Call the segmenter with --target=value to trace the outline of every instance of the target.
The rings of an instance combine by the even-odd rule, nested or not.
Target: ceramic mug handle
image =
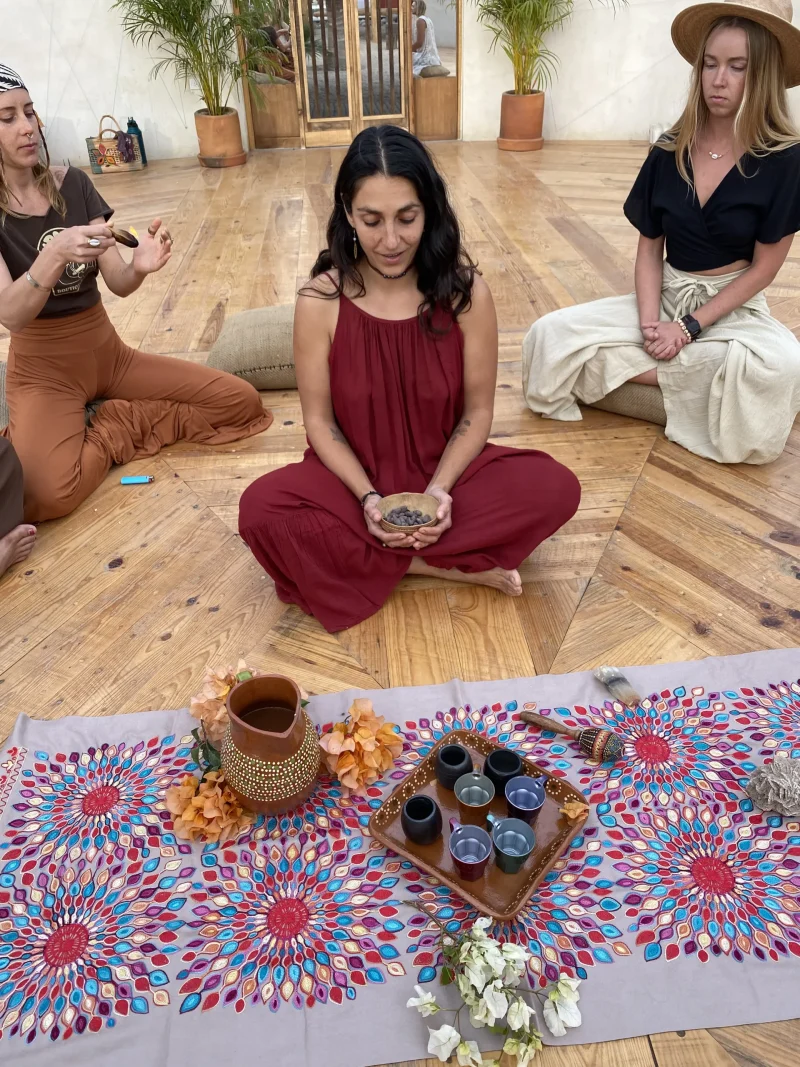
[[[462,828],[461,822],[457,818],[453,817],[449,821],[451,833]]]
[[[489,826],[490,830],[494,830],[501,820],[496,816],[490,812],[488,812],[486,817],[488,826]]]

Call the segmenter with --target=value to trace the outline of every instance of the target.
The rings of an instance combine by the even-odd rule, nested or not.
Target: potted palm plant
[[[262,28],[270,22],[271,4],[266,0],[251,0],[241,5],[230,0],[116,0],[112,7],[120,9],[123,29],[134,43],[149,47],[155,42],[164,54],[155,64],[151,73],[152,78],[165,68],[172,67],[178,80],[188,86],[191,81],[196,82],[205,107],[195,112],[200,164],[209,167],[239,166],[245,162],[238,112],[228,105],[233,90],[242,80],[255,84],[253,73],[256,69],[269,70],[276,66],[275,51],[267,42]]]
[[[479,21],[493,34],[492,50],[499,45],[511,62],[514,76],[514,89],[504,93],[501,102],[501,126],[497,144],[500,149],[514,151],[533,151],[541,149],[543,142],[544,89],[554,79],[558,58],[545,44],[545,37],[560,26],[572,15],[574,0],[476,0]],[[628,0],[607,0],[612,5],[625,4]]]

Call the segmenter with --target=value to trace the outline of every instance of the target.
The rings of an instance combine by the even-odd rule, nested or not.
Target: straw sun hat
[[[720,0],[716,2],[695,4],[681,11],[672,23],[672,35],[673,41],[680,54],[689,62],[693,64],[711,26],[717,19],[738,17],[759,23],[771,32],[779,42],[783,57],[787,88],[800,84],[800,30],[792,25],[793,10],[791,0]]]

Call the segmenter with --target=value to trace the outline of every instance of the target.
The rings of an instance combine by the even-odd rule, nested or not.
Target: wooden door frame
[[[352,37],[352,9],[355,8],[356,36],[357,41],[358,15],[356,0],[342,0],[342,10],[344,22],[345,68],[347,83],[348,113],[346,117],[330,119],[311,119],[310,114],[310,92],[302,15],[303,2],[307,4],[310,14],[313,0],[290,0],[290,12],[292,27],[292,45],[295,64],[298,101],[300,115],[301,135],[304,147],[330,147],[343,145],[348,137],[352,141],[354,125],[361,119],[360,80],[354,76]],[[354,95],[353,85],[358,85],[358,93]]]
[[[457,139],[461,141],[463,134],[462,109],[462,65],[463,29],[463,12],[465,0],[454,0],[456,9],[456,58],[457,130]],[[416,135],[416,126],[414,118],[413,64],[407,64],[409,105],[409,130]],[[411,12],[411,0],[400,0],[401,5],[407,6],[408,21],[406,25],[410,26]]]

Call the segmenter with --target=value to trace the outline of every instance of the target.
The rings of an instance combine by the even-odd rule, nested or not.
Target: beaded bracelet
[[[689,342],[693,342],[694,338],[686,325],[683,321],[679,319],[678,322],[679,325]]]

